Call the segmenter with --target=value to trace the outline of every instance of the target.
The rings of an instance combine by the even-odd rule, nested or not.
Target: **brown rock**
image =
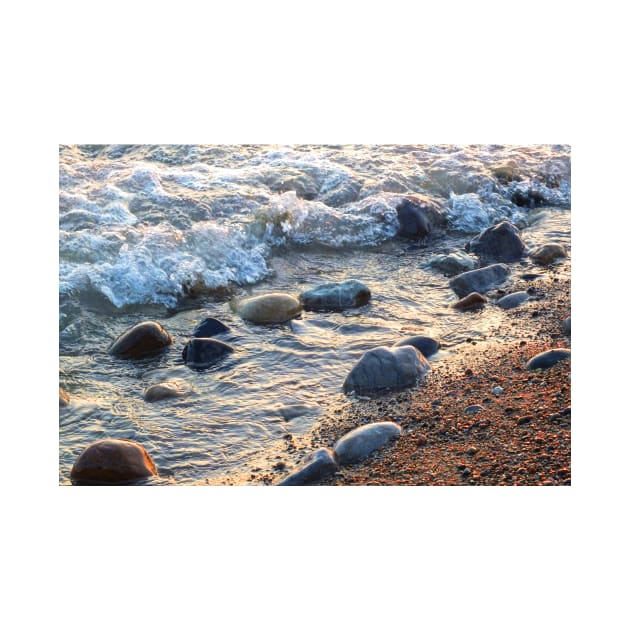
[[[155,354],[172,343],[171,335],[158,323],[153,321],[146,321],[137,324],[126,331],[113,342],[109,349],[109,353],[124,358],[139,358]]]
[[[70,398],[68,393],[64,391],[60,386],[59,389],[59,407],[63,407],[67,406],[70,402]]]
[[[531,259],[538,264],[543,265],[548,265],[560,258],[567,258],[567,251],[561,244],[551,243],[542,246],[533,251],[530,255]]]
[[[155,402],[167,398],[172,398],[184,396],[189,391],[185,383],[177,381],[166,381],[152,385],[145,390],[144,395],[145,402]]]
[[[454,304],[453,303],[453,308],[460,310],[471,310],[483,308],[488,301],[486,297],[476,292],[474,292],[469,294]]]

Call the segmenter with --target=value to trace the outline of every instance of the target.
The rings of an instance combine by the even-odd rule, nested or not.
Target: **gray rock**
[[[217,359],[226,354],[234,351],[234,348],[228,344],[216,339],[210,338],[193,338],[188,341],[185,346],[182,353],[182,358],[190,367],[201,368],[208,367],[214,363]]]
[[[418,379],[431,369],[429,364],[425,357],[412,346],[403,346],[395,348],[378,347],[368,351],[364,354],[348,375],[343,386],[344,392],[368,392],[386,389],[399,389],[415,385]]]
[[[70,397],[68,393],[60,387],[59,388],[59,406],[62,407],[69,405],[70,401]]]
[[[192,336],[206,338],[212,337],[217,334],[220,334],[225,332],[229,332],[229,328],[220,321],[214,318],[206,318],[194,329]]]
[[[436,353],[440,347],[440,342],[430,337],[422,336],[411,336],[403,339],[395,343],[392,347],[413,346],[426,357],[428,357]]]
[[[300,300],[305,310],[316,311],[324,311],[328,310],[339,311],[350,308],[354,308],[362,306],[368,303],[371,297],[371,292],[369,288],[362,283],[355,280],[349,280],[341,283],[332,283],[321,285],[300,294]]]
[[[391,440],[399,437],[401,433],[401,428],[398,424],[391,422],[378,422],[359,427],[351,431],[338,440],[333,449],[335,460],[341,465],[345,465],[355,463],[368,457],[372,452],[388,443]]]
[[[519,260],[522,256],[525,249],[525,242],[521,239],[519,229],[508,221],[503,221],[498,224],[487,229],[469,242],[465,247],[465,251],[475,253],[485,260],[491,261],[510,262]]]
[[[285,421],[289,421],[297,417],[298,417],[310,414],[316,414],[320,412],[320,408],[316,406],[311,406],[299,404],[293,405],[285,405],[278,410],[280,414]]]
[[[408,195],[402,199],[396,208],[399,222],[398,236],[415,240],[426,237],[435,227],[444,225],[446,219],[443,205],[436,200],[426,196],[418,195]]]
[[[126,331],[115,340],[108,349],[109,353],[123,358],[140,358],[153,355],[161,351],[172,343],[172,339],[168,332],[158,323],[153,321],[146,321],[137,324]]]
[[[284,293],[271,293],[243,300],[236,305],[236,311],[243,319],[260,324],[269,324],[285,322],[293,318],[301,312],[302,307],[298,299],[291,295]]]
[[[571,355],[571,351],[569,349],[559,348],[546,351],[532,357],[526,364],[526,369],[531,370],[542,369],[546,369],[563,360],[570,359]]]
[[[328,475],[332,474],[338,469],[338,465],[335,460],[332,451],[326,448],[320,448],[306,458],[304,466],[281,481],[276,485],[283,486],[300,486],[317,481]]]
[[[465,296],[473,292],[483,293],[502,284],[508,278],[510,271],[508,266],[502,263],[498,263],[460,274],[452,278],[448,283],[451,287],[460,298]]]
[[[181,397],[190,391],[188,386],[183,382],[172,380],[174,381],[166,381],[149,386],[144,393],[144,400],[148,402],[155,402],[163,399],[170,398]]]
[[[519,306],[523,303],[529,300],[529,294],[524,291],[519,291],[506,295],[497,301],[497,305],[504,309],[511,309]]]
[[[464,409],[464,413],[469,414],[475,414],[480,412],[484,410],[485,409],[483,406],[479,405],[469,405]]]
[[[571,316],[568,316],[563,322],[563,330],[566,334],[570,336],[571,334]]]
[[[453,308],[464,311],[473,310],[483,308],[488,301],[486,297],[477,292],[473,292],[453,304]]]
[[[549,265],[558,259],[567,257],[567,251],[561,244],[551,243],[539,247],[530,253],[530,258],[539,265]]]
[[[472,270],[476,267],[476,260],[467,254],[458,252],[453,252],[447,255],[440,255],[432,258],[427,262],[431,267],[443,272],[447,275],[454,275]]]

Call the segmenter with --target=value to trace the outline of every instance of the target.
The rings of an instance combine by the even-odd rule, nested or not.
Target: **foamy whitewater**
[[[59,147],[59,271],[60,385],[70,393],[72,405],[60,410],[60,483],[67,484],[74,459],[89,443],[104,437],[126,437],[142,443],[154,459],[161,477],[147,484],[247,483],[251,470],[267,471],[280,461],[289,468],[307,452],[299,446],[322,413],[346,400],[341,388],[345,376],[365,350],[419,333],[440,337],[445,347],[433,360],[442,360],[464,338],[482,338],[505,314],[490,312],[462,317],[448,308],[456,298],[448,285],[448,278],[429,263],[436,255],[462,250],[465,243],[482,230],[506,218],[520,228],[528,247],[552,240],[570,248],[571,147],[560,145],[528,146],[475,145],[303,146],[81,146]],[[229,299],[279,290],[295,294],[323,283],[359,279],[373,291],[371,304],[341,313],[306,313],[285,325],[259,326],[243,321],[229,309]],[[405,194],[428,195],[446,203],[447,228],[419,243],[398,238],[397,206]],[[238,349],[208,370],[195,371],[185,366],[180,352],[197,324],[207,317],[217,317],[232,329],[223,339]],[[108,345],[127,328],[147,318],[162,322],[175,343],[158,358],[125,362],[107,354]],[[168,379],[180,381],[191,392],[186,397],[147,404],[142,393],[148,385]],[[296,447],[287,449],[287,434]]]

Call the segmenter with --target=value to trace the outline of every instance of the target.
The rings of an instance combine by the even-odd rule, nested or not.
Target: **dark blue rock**
[[[220,333],[229,332],[229,328],[220,321],[214,318],[206,318],[194,329],[192,337],[209,338]]]
[[[234,351],[233,347],[219,340],[208,338],[194,338],[189,340],[183,349],[182,356],[188,366],[196,368],[203,368],[208,367],[214,363],[217,359],[226,354]]]
[[[546,351],[536,355],[527,362],[526,369],[531,370],[542,369],[546,369],[551,367],[557,363],[566,359],[570,359],[571,355],[571,350],[560,348]]]
[[[305,464],[302,468],[288,476],[276,485],[283,486],[300,486],[317,481],[337,470],[338,466],[334,459],[332,451],[326,448],[320,448],[306,458]]]
[[[511,309],[519,306],[523,303],[529,300],[529,294],[523,290],[519,292],[515,292],[507,295],[498,300],[497,305],[504,309]]]
[[[354,280],[349,280],[341,283],[332,283],[321,285],[300,294],[300,300],[305,310],[316,311],[324,311],[328,310],[339,311],[350,308],[354,308],[362,306],[368,303],[371,297],[371,292],[369,288],[361,282]]]
[[[401,428],[398,424],[391,422],[378,422],[359,427],[351,431],[338,440],[334,447],[334,456],[336,461],[341,465],[345,465],[355,463],[366,458],[375,450],[385,445],[391,440],[399,437],[401,433]]]
[[[436,353],[440,347],[440,342],[430,337],[422,336],[411,336],[403,339],[395,343],[392,347],[409,346],[413,346],[426,357],[428,357]]]
[[[501,263],[497,263],[471,271],[465,272],[454,277],[448,282],[451,287],[460,298],[464,297],[474,292],[483,293],[502,284],[506,280],[510,273],[509,267]]]
[[[525,249],[525,244],[521,238],[518,228],[507,221],[503,221],[498,224],[487,229],[469,242],[465,247],[465,251],[475,253],[483,259],[489,261],[512,262],[519,260],[522,256]]]

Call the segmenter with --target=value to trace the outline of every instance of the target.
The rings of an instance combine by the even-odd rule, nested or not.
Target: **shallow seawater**
[[[570,148],[563,146],[517,147],[480,146],[294,147],[167,146],[60,147],[60,385],[71,394],[71,406],[60,410],[60,484],[68,484],[73,461],[88,444],[105,436],[138,440],[153,457],[161,477],[146,484],[220,483],[227,476],[245,481],[253,467],[265,470],[281,458],[289,467],[300,452],[287,455],[285,435],[306,436],[323,412],[348,400],[341,388],[347,373],[366,350],[418,333],[440,338],[444,347],[431,361],[447,360],[449,352],[467,339],[482,339],[510,315],[493,305],[480,312],[458,313],[450,307],[456,299],[445,275],[427,264],[437,254],[459,251],[477,232],[505,218],[517,223],[529,248],[552,240],[570,248]],[[348,279],[363,281],[373,292],[370,304],[340,313],[305,313],[284,325],[260,326],[243,321],[230,309],[229,299],[281,290],[295,295],[315,285]],[[443,202],[448,218],[447,228],[418,243],[396,237],[396,204],[404,194],[425,194]],[[106,353],[111,342],[127,328],[146,318],[162,322],[175,343],[157,358],[123,361]],[[193,370],[184,364],[181,350],[197,324],[206,317],[217,317],[231,329],[218,337],[237,349],[206,370]],[[142,398],[146,386],[166,380],[178,379],[189,392],[185,397],[149,403]],[[496,175],[496,166],[509,163],[518,176],[512,182]],[[511,265],[513,276],[537,269],[528,259]],[[522,205],[527,191],[536,203]]]

